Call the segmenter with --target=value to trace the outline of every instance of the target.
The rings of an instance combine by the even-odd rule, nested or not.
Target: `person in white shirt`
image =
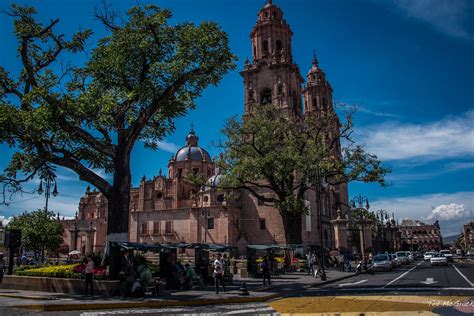
[[[219,286],[221,283],[224,291],[225,293],[225,285],[223,280],[224,266],[225,268],[223,261],[222,263],[221,255],[219,252],[213,264],[214,271],[213,271],[215,282],[216,295],[217,294],[219,294]]]

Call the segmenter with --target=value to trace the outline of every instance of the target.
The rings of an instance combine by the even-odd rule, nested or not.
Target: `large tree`
[[[104,24],[107,33],[86,56],[86,62],[78,67],[64,61],[61,57],[68,58],[73,54],[85,51],[85,43],[93,31],[87,30],[77,32],[68,40],[56,31],[60,20],[53,20],[45,25],[36,19],[34,8],[13,5],[8,14],[14,18],[15,35],[19,43],[18,52],[23,67],[19,75],[15,78],[0,66],[0,142],[7,143],[14,148],[15,152],[1,180],[15,189],[25,180],[31,179],[40,169],[55,165],[70,169],[77,173],[80,179],[88,182],[100,190],[108,200],[108,240],[128,240],[129,205],[131,182],[130,156],[136,142],[141,141],[150,148],[156,149],[158,141],[173,129],[173,119],[185,115],[205,88],[218,83],[225,73],[234,68],[235,56],[229,51],[227,34],[214,22],[169,24],[171,12],[153,5],[132,8],[120,19],[108,9],[97,11],[96,17]],[[113,175],[110,182],[93,170],[100,169]]]
[[[56,252],[63,241],[63,226],[53,212],[44,209],[31,212],[24,212],[20,215],[14,217],[8,225],[8,228],[21,230],[22,236],[22,245],[23,249],[33,251],[37,254],[40,253],[42,262],[44,262],[44,258],[45,250]]]
[[[305,205],[305,193],[316,188],[318,193],[324,190],[323,184],[327,183],[334,186],[354,181],[375,182],[385,185],[384,176],[389,170],[383,167],[377,157],[366,152],[363,147],[354,143],[351,137],[353,130],[352,111],[347,111],[343,122],[341,123],[335,112],[331,111],[299,117],[289,117],[279,112],[272,104],[256,106],[254,113],[246,117],[241,121],[234,117],[228,121],[223,130],[224,138],[220,143],[222,154],[218,163],[224,176],[222,187],[247,190],[265,204],[274,206],[282,216],[287,243],[301,244],[302,215],[308,211]]]

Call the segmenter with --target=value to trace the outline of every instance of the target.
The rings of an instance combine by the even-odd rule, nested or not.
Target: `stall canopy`
[[[284,245],[286,244],[279,244],[281,245],[275,244],[271,244],[273,245],[247,245],[248,250],[249,249],[258,250],[270,250],[268,249],[274,250],[272,249],[281,250],[294,250],[297,248],[303,247],[302,245],[292,244]]]
[[[159,245],[153,245],[141,243],[131,242],[120,242],[116,244],[122,248],[129,250],[149,251],[159,252],[160,251],[162,247]]]
[[[228,246],[226,245],[216,244],[208,243],[210,244],[200,243],[194,243],[190,244],[186,243],[177,243],[157,244],[151,245],[151,244],[132,242],[119,242],[115,244],[122,248],[129,250],[147,251],[160,252],[161,250],[184,249],[202,249],[210,251],[220,251],[222,252],[230,250],[235,247]]]

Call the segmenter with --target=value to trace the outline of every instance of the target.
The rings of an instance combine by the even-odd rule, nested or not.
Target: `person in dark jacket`
[[[270,264],[267,257],[264,257],[264,259],[262,263],[261,262],[261,266],[263,274],[263,284],[265,287],[266,283],[266,280],[268,280],[268,284],[271,285],[270,274]]]

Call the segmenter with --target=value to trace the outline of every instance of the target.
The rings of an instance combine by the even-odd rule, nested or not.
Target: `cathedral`
[[[129,232],[130,241],[152,244],[173,243],[210,243],[223,244],[235,247],[237,255],[245,255],[247,244],[286,244],[282,218],[274,207],[265,205],[244,189],[232,194],[238,198],[226,199],[226,193],[216,189],[220,182],[221,177],[209,153],[199,145],[199,138],[193,128],[184,139],[185,143],[169,160],[167,175],[161,172],[152,179],[142,178],[139,187],[131,189]],[[252,61],[247,59],[241,74],[244,85],[243,117],[250,115],[258,105],[271,103],[279,111],[296,119],[315,112],[333,111],[332,89],[315,55],[305,80],[301,74],[299,67],[294,63],[292,55],[292,32],[279,7],[269,1],[259,12],[257,21],[250,34],[252,54]],[[107,201],[101,193],[88,189],[80,201],[78,214],[75,219],[64,221],[65,228],[64,239],[70,250],[77,249],[84,253],[103,251],[106,237],[107,213]],[[341,243],[330,223],[348,206],[347,184],[326,187],[321,200],[321,210],[323,245],[336,249]],[[320,245],[316,197],[313,190],[308,190],[305,199],[310,211],[302,219],[302,236],[303,246]],[[184,177],[190,173],[208,179],[206,185],[199,187],[189,183]]]

